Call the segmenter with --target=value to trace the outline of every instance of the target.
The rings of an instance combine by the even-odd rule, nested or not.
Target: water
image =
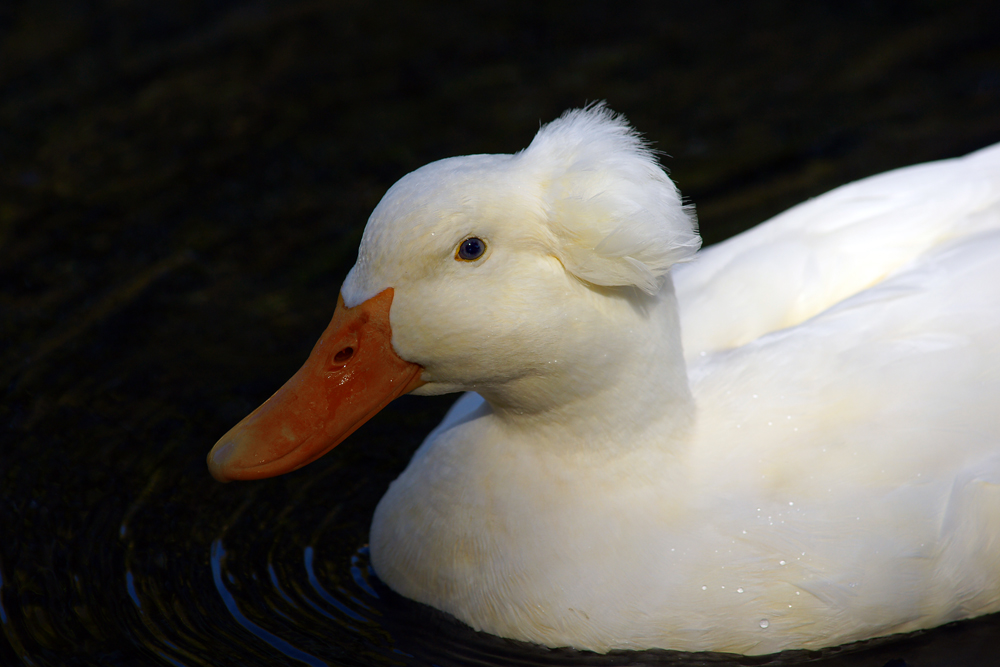
[[[445,615],[396,596],[372,575],[364,545],[377,500],[453,399],[400,399],[330,455],[287,477],[221,486],[208,475],[203,458],[214,441],[293,374],[328,321],[368,214],[391,182],[429,160],[456,154],[518,150],[543,121],[587,100],[607,99],[656,143],[685,195],[696,203],[707,242],[717,241],[834,185],[903,164],[956,155],[1000,140],[1000,21],[995,3],[890,5],[765,2],[752,12],[709,3],[666,10],[657,1],[614,13],[597,4],[420,8],[414,3],[291,2],[113,3],[38,0],[7,3],[0,13],[0,382],[0,665],[576,665],[727,664],[912,665],[997,664],[1000,650],[1000,616],[988,617],[910,636],[825,651],[754,658],[658,651],[601,656],[564,649],[553,651],[476,633]]]

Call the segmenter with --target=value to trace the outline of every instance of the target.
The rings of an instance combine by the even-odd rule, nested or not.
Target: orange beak
[[[422,367],[401,359],[392,347],[389,313],[394,293],[390,288],[352,308],[346,308],[341,295],[331,322],[298,372],[269,399],[235,426],[216,443],[207,457],[209,471],[219,481],[260,479],[293,471],[310,463],[328,452],[394,399],[424,384],[420,377]]]

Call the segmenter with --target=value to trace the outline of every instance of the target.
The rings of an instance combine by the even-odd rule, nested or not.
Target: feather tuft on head
[[[542,196],[557,255],[568,270],[582,280],[602,286],[634,285],[652,295],[660,289],[661,279],[675,263],[690,260],[701,245],[693,210],[683,205],[676,187],[660,167],[653,152],[623,117],[606,108],[604,103],[594,103],[582,109],[571,110],[540,129],[529,146],[515,157],[523,167],[534,173],[543,187]]]

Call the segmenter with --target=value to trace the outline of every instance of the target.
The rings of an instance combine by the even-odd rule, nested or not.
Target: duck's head
[[[257,479],[296,470],[326,453],[397,396],[410,391],[428,394],[477,390],[497,408],[523,412],[544,409],[603,379],[593,368],[594,358],[606,369],[614,366],[616,347],[609,337],[621,307],[636,310],[637,303],[656,296],[671,265],[690,258],[701,244],[691,214],[647,147],[623,119],[599,104],[569,112],[541,129],[527,149],[513,155],[476,155],[443,159],[412,172],[391,187],[368,220],[355,266],[346,278],[333,319],[302,368],[277,393],[220,439],[208,456],[209,469],[218,480]]]

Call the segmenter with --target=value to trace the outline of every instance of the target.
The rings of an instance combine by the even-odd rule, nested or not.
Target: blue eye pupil
[[[482,256],[486,247],[484,242],[478,238],[473,237],[463,241],[459,248],[458,257],[464,260],[475,260]]]

